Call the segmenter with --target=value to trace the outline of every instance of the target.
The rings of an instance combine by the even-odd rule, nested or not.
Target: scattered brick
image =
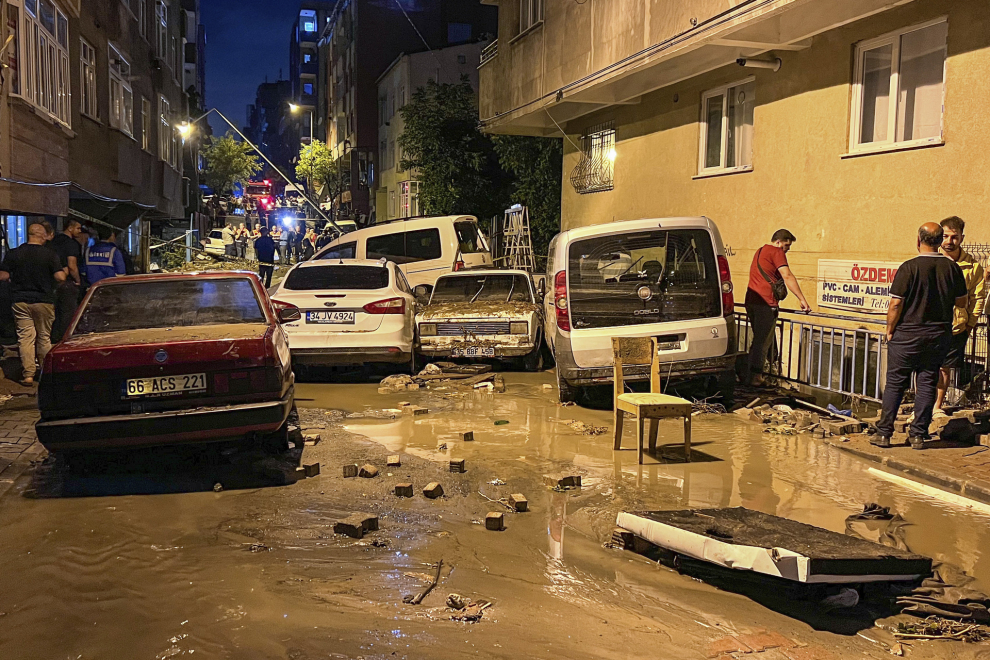
[[[320,463],[316,463],[312,464],[307,464],[303,466],[304,473],[306,477],[314,477],[320,475]]]
[[[334,533],[348,536],[357,539],[362,539],[365,531],[362,519],[353,516],[345,520],[339,521],[334,524]]]
[[[735,653],[751,653],[752,649],[740,640],[733,637],[727,637],[711,642],[708,646],[706,654],[708,658],[715,658],[725,655]]]
[[[344,478],[357,477],[359,472],[359,467],[355,463],[350,465],[343,465],[343,474]]]
[[[421,406],[410,405],[401,409],[404,413],[413,415],[414,416],[419,416],[427,414],[429,411],[429,409]]]
[[[402,483],[396,485],[394,491],[396,496],[401,497],[406,497],[410,498],[413,497],[413,483]]]
[[[401,467],[401,459],[399,455],[389,455],[387,461],[387,467]]]
[[[464,442],[469,442],[474,441],[474,435],[473,431],[468,431],[470,432],[465,432],[462,434],[462,438]]]
[[[511,494],[508,499],[510,504],[515,510],[517,512],[524,512],[528,511],[528,500],[524,495],[516,493],[518,494]]]
[[[449,462],[449,469],[451,473],[462,473],[466,472],[465,459],[456,459]]]
[[[485,523],[487,530],[494,531],[504,531],[504,514],[500,512],[491,512],[486,515]]]
[[[373,478],[377,476],[379,472],[377,468],[369,464],[360,467],[359,476],[363,478]]]
[[[377,516],[372,514],[354,514],[353,518],[360,520],[364,532],[377,531],[379,530],[379,520]]]
[[[430,482],[423,490],[423,495],[430,499],[435,499],[443,496],[444,492],[442,486],[437,482]]]
[[[317,434],[305,434],[303,435],[305,445],[310,446],[314,446],[322,440],[321,435]]]
[[[558,488],[562,489],[571,488],[580,488],[582,484],[581,477],[580,475],[544,475],[544,483],[551,488]]]

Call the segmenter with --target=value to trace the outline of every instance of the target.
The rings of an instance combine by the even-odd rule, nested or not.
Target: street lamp
[[[309,111],[310,119],[310,144],[312,144],[314,137],[313,130],[314,118],[314,114],[312,110]],[[294,103],[289,103],[289,109],[292,114],[296,114],[304,109],[301,105]]]
[[[292,180],[287,177],[264,153],[261,149],[246,137],[238,127],[227,118],[217,108],[210,108],[206,113],[191,121],[182,122],[177,128],[184,137],[192,131],[194,125],[206,118],[212,113],[216,113],[235,133],[255,150],[267,164],[287,182],[291,184]],[[345,232],[320,209],[319,205],[313,202],[309,195],[304,194],[305,199],[318,214],[342,234]]]

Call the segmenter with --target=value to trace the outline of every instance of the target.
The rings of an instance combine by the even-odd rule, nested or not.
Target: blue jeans
[[[951,332],[938,336],[918,336],[897,329],[887,345],[887,364],[886,381],[882,402],[882,416],[877,426],[878,434],[889,439],[893,435],[895,422],[903,396],[911,384],[911,377],[915,375],[915,390],[914,419],[908,432],[911,438],[927,439],[937,392],[939,371],[944,361],[951,342]]]

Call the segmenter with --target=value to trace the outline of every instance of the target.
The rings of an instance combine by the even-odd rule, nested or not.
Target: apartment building
[[[0,122],[0,159],[4,180],[0,182],[0,206],[10,247],[21,243],[32,217],[45,216],[56,225],[69,216],[111,224],[121,230],[123,244],[139,257],[139,219],[183,217],[181,138],[175,127],[187,118],[186,97],[182,89],[183,65],[181,8],[177,0],[7,0],[3,39],[12,38],[4,58],[9,69],[4,77]]]
[[[474,90],[478,90],[478,69],[485,42],[458,45],[436,50],[399,56],[378,80],[378,128],[379,146],[377,155],[378,171],[375,207],[378,221],[421,215],[419,203],[419,184],[415,171],[403,170],[400,166],[402,156],[399,140],[404,128],[401,110],[415,90],[423,87],[431,80],[444,84],[454,84],[466,77]]]
[[[827,291],[836,269],[896,264],[914,254],[917,226],[955,214],[969,221],[970,240],[988,240],[984,228],[990,193],[979,160],[990,145],[983,119],[990,69],[990,4],[980,0],[592,0],[580,3],[557,0],[485,0],[499,7],[498,45],[487,51],[480,72],[480,114],[487,132],[566,137],[562,189],[562,228],[637,218],[705,215],[719,223],[737,290],[745,286],[752,257],[777,228],[788,228],[799,238],[788,258],[813,305],[871,313],[869,296],[833,296]]]

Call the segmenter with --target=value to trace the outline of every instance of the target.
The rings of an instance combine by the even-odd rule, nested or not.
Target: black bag
[[[767,274],[763,269],[759,262],[760,255],[762,251],[762,246],[757,254],[756,261],[757,268],[763,277],[770,285],[772,294],[775,300],[782,301],[788,296],[788,290],[783,280],[784,279],[775,280],[771,280]]]

